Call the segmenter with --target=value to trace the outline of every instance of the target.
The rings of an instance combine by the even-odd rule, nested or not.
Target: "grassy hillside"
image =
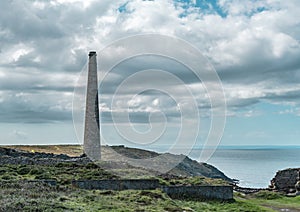
[[[206,163],[199,163],[196,161],[182,155],[176,155],[167,153],[161,154],[151,151],[141,149],[125,147],[126,146],[102,146],[101,161],[101,166],[105,169],[112,171],[115,174],[124,178],[139,178],[147,176],[156,176],[162,174],[157,170],[161,170],[165,167],[173,167],[173,163],[177,161],[179,162],[174,164],[174,168],[168,171],[168,174],[178,176],[188,177],[193,176],[202,176],[211,178],[222,179],[233,182],[233,180],[228,177],[218,169]],[[47,146],[5,146],[8,148],[38,153],[40,152],[58,154],[66,154],[70,156],[80,156],[83,152],[83,147],[79,145],[51,145]],[[133,160],[136,159],[145,159],[148,158],[152,158],[151,165],[156,168],[156,172],[152,167],[147,167],[148,164],[141,165],[140,163]],[[120,155],[116,156],[116,151]],[[127,161],[133,159],[132,162]]]
[[[122,191],[114,191],[96,190],[92,191],[77,189],[66,186],[51,187],[43,184],[37,185],[37,184],[14,182],[5,182],[1,181],[0,197],[0,211],[117,211],[163,211],[180,212],[184,211],[189,212],[208,211],[206,212],[217,211],[225,212],[244,211],[252,212],[275,211],[288,211],[295,212],[300,211],[300,197],[292,198],[288,198],[281,195],[275,195],[269,192],[260,193],[253,195],[249,195],[235,194],[235,202],[203,201],[192,201],[174,200],[170,198],[164,193],[159,190],[145,191],[130,190]]]
[[[34,164],[0,164],[0,211],[179,211],[231,211],[256,211],[281,211],[300,212],[300,196],[292,198],[286,197],[279,193],[263,191],[253,194],[246,195],[242,193],[235,192],[234,196],[235,202],[176,200],[172,199],[160,190],[144,191],[132,190],[120,191],[94,190],[92,191],[79,189],[71,186],[71,180],[76,179],[110,179],[123,177],[130,178],[150,177],[150,171],[132,167],[127,164],[114,162],[103,162],[97,165],[90,163],[83,164],[79,163],[69,163],[62,162],[52,165]],[[82,147],[74,145],[52,146],[17,146],[12,148],[36,153],[29,156],[38,159],[40,155],[35,152],[43,152],[59,154],[67,154],[71,156],[78,156],[82,154]],[[183,184],[206,185],[227,184],[225,180],[208,178],[202,176],[166,178],[162,176],[154,176],[158,178],[161,184],[172,185]],[[127,150],[126,154],[134,155],[134,157],[145,157],[145,152],[150,156],[157,153],[141,150],[131,149],[127,149],[123,147],[117,147],[119,152]],[[51,186],[46,184],[27,181],[25,180],[37,180],[40,179],[55,179],[59,183],[55,186]],[[3,161],[8,158],[10,153],[3,149],[2,153]],[[17,152],[12,152],[11,156],[19,157]],[[197,168],[193,161],[186,161]],[[21,154],[21,158],[26,158],[26,154]],[[212,168],[208,166],[203,167],[207,169]]]

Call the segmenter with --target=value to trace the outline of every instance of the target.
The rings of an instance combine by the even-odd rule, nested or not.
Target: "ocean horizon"
[[[300,168],[300,146],[221,146],[216,150],[212,156],[207,162],[208,163],[216,167],[226,175],[231,178],[239,180],[239,186],[253,188],[267,188],[270,184],[270,182],[275,175],[277,171],[289,168]],[[188,155],[193,159],[197,160],[202,150],[200,149],[195,149]]]
[[[275,177],[277,171],[290,168],[300,168],[300,146],[296,145],[287,145],[283,146],[279,145],[226,145],[222,145],[217,147],[217,148],[209,160],[205,161],[199,161],[202,150],[200,147],[194,147],[188,155],[190,158],[199,162],[205,162],[217,168],[230,178],[235,179],[239,181],[239,186],[253,188],[266,188],[270,185],[270,181]],[[147,148],[140,146],[135,148],[143,148],[161,153],[168,152],[168,145],[163,145]],[[182,149],[176,149],[173,153],[177,154],[190,151],[184,151],[187,149],[181,148]]]
[[[300,146],[295,145],[285,146],[278,146],[272,145],[256,146],[252,145],[244,146],[233,145],[229,146],[219,146],[208,161],[202,161],[214,166],[230,178],[238,180],[241,187],[258,188],[267,188],[270,184],[270,182],[275,175],[277,171],[290,168],[300,168]],[[145,146],[135,146],[125,145],[125,146],[159,152],[159,153],[168,152],[167,146],[153,146],[150,148],[145,148]],[[191,159],[199,161],[202,150],[201,148],[193,148],[188,155]],[[82,145],[83,144],[69,143],[61,144],[55,143],[50,145]],[[183,151],[186,149],[182,148],[175,151],[179,154],[181,149],[183,153],[188,151]],[[38,144],[41,145],[49,145],[51,144]],[[29,145],[38,145],[36,144],[26,144]]]

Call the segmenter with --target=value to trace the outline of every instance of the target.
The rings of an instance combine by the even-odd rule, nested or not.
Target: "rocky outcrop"
[[[0,148],[0,164],[10,164],[31,165],[54,165],[58,163],[67,162],[75,163],[84,164],[90,163],[92,161],[90,159],[84,156],[75,157],[71,157],[67,155],[63,154],[43,153],[38,152],[34,153],[18,150],[7,148]]]
[[[228,177],[222,172],[213,166],[209,164],[205,163],[199,163],[198,161],[190,159],[189,157],[182,155],[176,155],[168,153],[163,153],[161,154],[156,152],[145,150],[133,148],[129,148],[122,145],[120,146],[112,146],[111,148],[115,151],[119,153],[120,155],[125,156],[129,158],[138,159],[155,158],[156,156],[160,160],[153,160],[157,164],[152,164],[153,168],[154,166],[161,167],[168,166],[169,163],[174,163],[174,161],[181,161],[175,167],[166,173],[166,175],[173,176],[189,177],[198,176],[202,176],[210,178],[222,179],[232,183],[236,183],[237,181],[232,179]],[[114,161],[119,159],[114,157],[110,157],[105,160]],[[107,151],[108,153],[107,147],[102,147],[103,151]],[[111,154],[106,154],[109,155]]]
[[[168,173],[176,175],[180,174],[183,176],[202,176],[210,178],[221,179],[223,179],[229,182],[234,182],[233,180],[228,177],[222,172],[213,166],[209,164],[205,163],[200,163],[187,157],[184,157],[186,158]]]
[[[292,169],[287,169],[278,171],[275,176],[271,181],[271,183],[270,188],[271,188],[278,191],[287,193],[291,193],[296,191],[295,186],[300,176],[300,168],[294,168]]]

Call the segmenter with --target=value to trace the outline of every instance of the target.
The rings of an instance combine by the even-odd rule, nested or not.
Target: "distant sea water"
[[[242,148],[244,149],[234,148],[230,149],[226,148],[217,149],[213,155],[207,162],[222,171],[226,175],[231,178],[238,179],[239,181],[239,185],[243,187],[258,188],[266,188],[270,184],[270,180],[274,177],[277,171],[288,168],[300,168],[300,147],[287,147],[265,148],[251,148]],[[201,150],[193,150],[189,156],[193,159],[197,160],[201,154]]]

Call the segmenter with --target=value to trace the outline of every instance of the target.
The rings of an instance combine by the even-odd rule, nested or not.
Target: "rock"
[[[285,195],[288,197],[296,197],[296,193],[289,193]]]
[[[295,193],[296,191],[296,189],[289,189],[288,193]]]
[[[300,191],[300,183],[299,178],[297,182],[295,185],[295,189],[298,191]]]
[[[40,153],[38,152],[34,153],[23,151],[6,148],[1,148],[0,146],[0,163],[3,164],[10,164],[31,165],[54,165],[58,163],[67,162],[75,163],[84,164],[90,163],[91,161],[89,158],[85,157],[71,157],[67,155],[63,154],[55,155],[57,154],[49,153]]]
[[[289,193],[290,190],[295,190],[295,186],[299,178],[300,168],[295,168],[293,169],[287,169],[278,171],[275,176],[271,181],[271,187],[275,190],[277,190],[281,192]]]
[[[176,173],[181,171],[182,176],[202,176],[210,178],[222,179],[227,181],[230,182],[234,182],[234,180],[229,178],[222,172],[213,166],[209,164],[205,163],[200,163],[187,157],[185,157],[185,159],[173,169],[169,172],[170,174],[177,175]]]

